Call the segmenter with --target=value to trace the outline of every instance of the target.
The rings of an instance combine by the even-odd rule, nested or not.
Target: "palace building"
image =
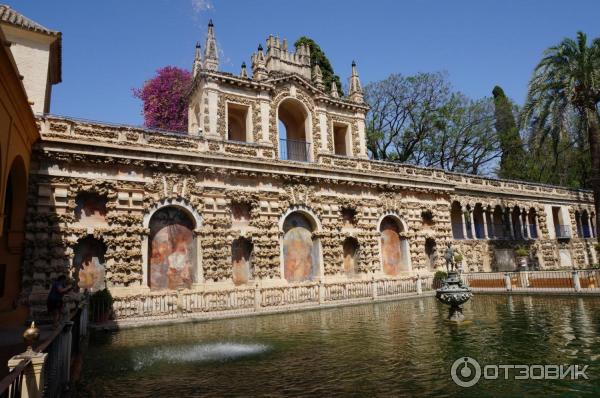
[[[22,270],[22,299],[35,305],[43,300],[53,278],[62,273],[99,288],[106,286],[115,297],[142,299],[166,292],[208,291],[219,292],[258,286],[278,288],[321,282],[372,281],[428,275],[445,268],[446,245],[451,241],[466,271],[516,270],[515,248],[528,247],[530,269],[585,268],[597,262],[594,240],[596,234],[593,198],[589,191],[455,173],[369,159],[366,145],[365,116],[369,109],[364,100],[356,64],[349,62],[349,93],[340,97],[337,87],[325,87],[319,65],[311,68],[309,47],[288,48],[287,41],[271,36],[251,56],[250,69],[244,63],[238,76],[220,71],[215,29],[211,21],[204,47],[197,46],[193,63],[193,86],[189,96],[189,126],[187,134],[96,122],[46,114],[36,117],[41,140],[36,144],[30,173]]]

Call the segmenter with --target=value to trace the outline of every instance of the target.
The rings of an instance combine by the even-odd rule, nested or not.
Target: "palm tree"
[[[573,114],[578,120],[578,125],[586,131],[591,157],[590,185],[594,193],[596,225],[600,225],[600,116],[599,112],[600,94],[600,39],[595,39],[588,48],[586,35],[578,31],[576,41],[566,37],[560,44],[549,48],[544,52],[543,57],[536,67],[529,85],[528,94],[522,115],[523,121],[533,129],[535,135],[557,139],[562,136],[572,123]]]

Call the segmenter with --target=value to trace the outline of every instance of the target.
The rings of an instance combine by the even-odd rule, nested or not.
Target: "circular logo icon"
[[[451,368],[451,375],[452,379],[458,386],[467,388],[474,386],[478,382],[481,377],[481,368],[478,362],[474,359],[470,357],[461,357],[454,362]]]

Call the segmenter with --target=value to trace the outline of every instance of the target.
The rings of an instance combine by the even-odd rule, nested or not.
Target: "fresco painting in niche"
[[[316,275],[318,255],[316,245],[312,238],[312,227],[309,221],[302,215],[298,213],[292,213],[286,219],[284,223],[283,251],[284,261],[284,275],[285,279],[291,282],[299,282],[313,279]]]
[[[99,240],[90,236],[80,240],[74,248],[74,257],[73,264],[75,269],[79,270],[78,281],[78,286],[82,289],[94,292],[105,288],[105,262],[104,255],[106,251],[105,245]]]
[[[83,223],[90,224],[104,223],[107,211],[106,206],[107,198],[94,193],[86,193],[88,192],[77,195],[75,213],[77,219]]]
[[[387,217],[382,220],[381,227],[381,248],[383,260],[383,272],[387,275],[398,275],[401,269],[402,259],[401,248],[401,244],[398,225],[394,219],[390,217]]]
[[[184,211],[175,207],[165,207],[154,214],[150,222],[150,262],[150,289],[167,289],[190,288],[192,284],[196,269],[196,249],[194,233],[194,223]]]
[[[343,248],[343,261],[344,269],[345,273],[349,276],[353,276],[357,274],[357,262],[358,248],[358,244],[356,240],[352,238],[348,238],[344,241]]]
[[[234,284],[239,285],[244,284],[249,282],[252,276],[251,261],[252,244],[245,238],[241,238],[234,241],[232,247],[232,275]]]

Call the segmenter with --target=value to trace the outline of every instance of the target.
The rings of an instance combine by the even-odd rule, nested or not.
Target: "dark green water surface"
[[[585,297],[477,295],[465,307],[465,315],[472,323],[458,327],[445,322],[447,309],[432,298],[428,298],[189,324],[131,329],[114,332],[94,332],[83,362],[83,373],[76,390],[80,397],[134,397],[261,396],[273,397],[294,396],[318,397],[341,396],[494,396],[593,396],[600,397],[600,298]],[[451,379],[450,370],[454,361],[465,356],[473,357],[481,364],[570,364],[589,365],[586,373],[590,380],[513,380],[489,380],[481,379],[474,387],[460,388]]]

